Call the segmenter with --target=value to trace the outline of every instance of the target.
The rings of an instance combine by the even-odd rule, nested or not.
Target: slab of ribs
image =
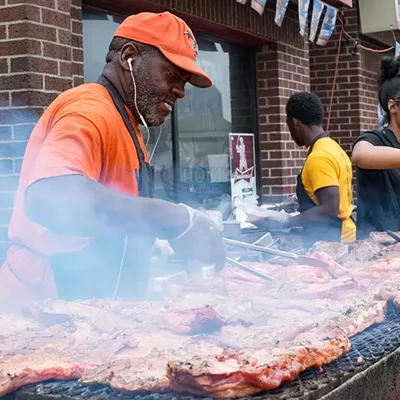
[[[165,287],[165,300],[156,302],[128,302],[107,299],[67,302],[59,300],[51,300],[28,304],[21,315],[0,315],[0,397],[26,385],[51,379],[62,380],[78,379],[82,385],[98,384],[107,385],[118,392],[163,392],[172,391],[216,398],[235,398],[254,394],[273,389],[293,380],[303,371],[310,368],[321,368],[349,351],[352,337],[373,325],[384,322],[388,300],[400,305],[400,246],[385,234],[374,234],[367,240],[348,246],[336,243],[318,243],[309,253],[328,262],[334,272],[334,278],[326,270],[306,265],[281,265],[277,263],[248,263],[251,267],[274,277],[275,282],[266,282],[243,271],[227,267],[212,280],[191,280],[185,286],[172,285]]]

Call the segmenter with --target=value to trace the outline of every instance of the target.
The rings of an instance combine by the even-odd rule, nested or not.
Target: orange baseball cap
[[[190,83],[196,87],[205,88],[212,86],[212,82],[209,76],[197,65],[196,60],[198,49],[197,43],[192,31],[184,21],[178,17],[168,12],[158,14],[154,13],[145,12],[127,17],[116,30],[114,37],[121,37],[157,47],[168,60],[180,68],[191,73]]]

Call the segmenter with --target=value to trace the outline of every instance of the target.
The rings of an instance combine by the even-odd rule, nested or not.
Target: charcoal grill
[[[326,366],[322,370],[314,369],[306,371],[293,382],[273,391],[256,396],[249,397],[241,400],[282,400],[299,399],[312,400],[316,399],[327,400],[400,400],[400,311],[390,304],[385,323],[373,326],[352,339],[352,347],[349,353],[340,359]],[[160,394],[118,394],[103,386],[81,386],[75,381],[67,382],[48,382],[29,386],[7,396],[7,400],[153,400],[196,400],[191,396],[178,395],[174,393]],[[364,361],[360,365],[360,358]]]

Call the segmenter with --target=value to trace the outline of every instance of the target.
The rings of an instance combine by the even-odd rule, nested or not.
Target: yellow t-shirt
[[[353,242],[356,238],[356,227],[354,223],[350,218],[352,211],[352,167],[350,159],[338,143],[330,138],[326,137],[316,142],[304,165],[301,178],[306,192],[316,205],[320,205],[319,204],[314,192],[322,188],[330,186],[339,186],[339,212],[338,217],[343,221],[341,238],[342,242]]]

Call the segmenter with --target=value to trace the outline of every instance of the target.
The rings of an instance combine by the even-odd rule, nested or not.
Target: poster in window
[[[232,201],[233,205],[236,198],[243,200],[247,198],[257,196],[255,163],[255,139],[254,134],[244,133],[242,134],[234,133],[229,134],[230,150],[230,164],[231,186]]]

